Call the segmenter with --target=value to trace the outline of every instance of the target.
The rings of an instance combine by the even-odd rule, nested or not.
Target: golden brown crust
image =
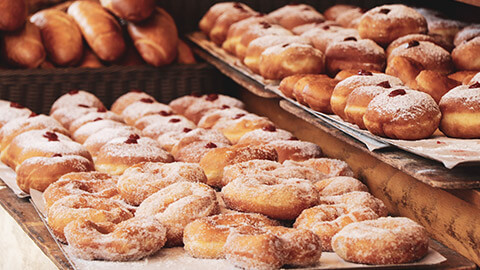
[[[221,46],[224,41],[225,41],[227,37],[228,31],[231,25],[237,22],[250,17],[256,15],[256,12],[246,5],[242,3],[234,2],[232,7],[226,10],[220,15],[216,19],[214,24],[209,33],[209,37],[217,46]]]
[[[348,95],[344,111],[345,115],[345,121],[355,124],[362,129],[366,129],[365,125],[363,121],[363,117],[368,105],[373,98],[378,95],[389,89],[379,86],[366,86],[364,87],[359,87],[355,89]]]
[[[137,22],[142,21],[146,19],[151,15],[155,8],[155,0],[101,0],[100,3],[107,9],[112,12],[117,16],[128,21]]]
[[[321,112],[330,114],[334,112],[331,109],[330,100],[333,90],[339,81],[331,78],[325,75],[309,75],[299,80],[296,85],[295,83],[294,93],[293,93],[295,97],[300,97],[299,102],[306,104],[314,110]]]
[[[133,103],[139,101],[144,98],[155,100],[153,97],[146,93],[139,90],[132,90],[129,92],[124,94],[116,99],[114,103],[113,103],[111,107],[111,111],[117,114],[121,115],[124,109]]]
[[[389,56],[392,51],[400,45],[414,41],[425,41],[433,43],[443,48],[448,51],[450,51],[453,49],[452,46],[443,39],[440,37],[435,35],[417,34],[410,34],[405,36],[404,36],[397,38],[397,39],[390,43],[386,50],[386,53],[387,57]]]
[[[17,67],[28,68],[37,68],[45,59],[46,55],[39,28],[29,21],[28,20],[22,28],[14,32],[7,32],[3,34],[3,52],[9,64]]]
[[[480,36],[479,36],[461,44],[456,47],[452,52],[452,56],[455,67],[459,70],[480,70]]]
[[[27,15],[27,9],[25,1],[12,0],[5,0],[0,3],[0,30],[5,31],[13,31],[17,30],[22,27],[25,22]]]
[[[325,21],[325,17],[317,11],[311,6],[303,4],[290,4],[282,7],[269,13],[268,17],[272,19],[287,29],[292,29],[297,26],[306,24],[311,23],[319,23]]]
[[[441,97],[453,88],[459,85],[459,83],[445,75],[435,71],[427,70],[422,70],[415,79],[417,87],[417,90],[424,92],[428,94],[439,104]]]
[[[177,50],[177,58],[176,62],[180,64],[195,64],[196,60],[192,50],[184,41],[179,39],[178,41]]]
[[[472,78],[479,72],[477,71],[458,71],[447,76],[449,78],[457,82],[459,83],[457,84],[463,84],[465,85],[474,82],[471,82]]]
[[[424,70],[424,66],[420,63],[414,60],[407,57],[401,56],[397,56],[391,58],[388,62],[387,67],[385,73],[392,76],[399,78],[404,84],[412,88],[417,88],[416,82],[415,80],[419,73]]]
[[[287,97],[290,98],[294,98],[293,94],[294,88],[297,82],[307,74],[296,74],[294,75],[288,76],[282,79],[279,86],[279,90]]]
[[[327,20],[334,20],[341,14],[349,10],[357,8],[356,6],[350,5],[341,4],[338,4],[334,5],[325,10],[323,14]]]

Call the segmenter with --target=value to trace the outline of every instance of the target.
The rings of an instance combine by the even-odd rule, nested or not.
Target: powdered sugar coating
[[[335,88],[340,88],[345,87],[352,90],[358,87],[363,86],[376,85],[387,80],[391,86],[399,86],[404,85],[402,81],[396,77],[381,73],[374,73],[370,76],[358,75],[351,76],[343,80],[337,84]]]
[[[106,120],[102,120],[89,122],[85,124],[76,130],[72,135],[72,137],[74,140],[83,144],[90,136],[106,128],[112,128],[124,126],[125,124],[116,121],[105,119]]]
[[[152,96],[144,92],[136,91],[131,91],[129,92],[124,94],[116,99],[114,103],[113,103],[111,107],[111,111],[117,114],[122,114],[123,110],[131,104],[142,99],[154,99]]]
[[[139,119],[135,122],[134,126],[139,129],[142,130],[146,127],[157,122],[161,122],[164,121],[164,117],[172,116],[173,115],[167,112],[162,112],[160,113],[159,113],[147,115]],[[182,117],[184,116],[180,116],[178,117]]]
[[[329,45],[335,42],[343,41],[346,37],[353,37],[360,40],[360,37],[357,30],[353,29],[349,29],[338,27],[332,26],[328,30],[322,29],[313,29],[309,31],[302,34],[302,37],[308,38],[311,42],[315,48],[319,49],[320,51],[325,52],[328,46]]]
[[[226,147],[230,145],[230,141],[218,130],[209,130],[198,128],[189,132],[182,136],[178,142],[173,147],[171,152],[177,161],[190,162],[196,163],[200,162],[201,158],[209,151],[214,148]],[[214,146],[210,147],[208,145],[212,144],[213,142]]]
[[[329,57],[329,51],[333,49],[329,47],[332,47],[338,50],[345,51],[356,51],[362,55],[358,57],[377,56],[375,57],[381,56],[385,57],[385,53],[382,47],[378,46],[375,42],[369,39],[359,39],[361,40],[351,41],[350,40],[344,41],[338,41],[330,43],[325,52],[327,57]]]
[[[226,106],[231,108],[235,107],[236,108],[244,108],[244,104],[240,100],[227,96],[221,95],[212,94],[206,95],[201,97],[197,99],[185,110],[184,115],[186,117],[195,123],[199,123],[198,122],[204,114],[213,109],[220,109]]]
[[[259,37],[250,42],[248,46],[246,54],[246,58],[251,57],[259,57],[262,52],[269,47],[280,44],[291,43],[295,43],[310,44],[309,40],[305,38],[297,36],[290,36],[268,35],[264,35],[266,36]],[[256,51],[254,55],[254,50]]]
[[[294,166],[311,168],[329,177],[344,176],[353,176],[354,174],[352,170],[346,162],[337,159],[325,158],[313,158],[304,161],[300,161],[286,160],[283,164],[286,166]]]
[[[389,23],[396,20],[401,20],[407,18],[417,21],[420,23],[426,19],[418,12],[414,9],[400,4],[394,4],[392,5],[384,5],[373,8],[364,14],[363,17],[371,17],[380,22]],[[383,13],[381,9],[386,9],[391,10],[387,14]]]
[[[321,22],[325,21],[325,17],[317,11],[311,6],[303,4],[290,4],[282,7],[269,13],[267,17],[272,19],[287,29],[291,29],[299,25],[315,22]]]
[[[167,105],[160,103],[156,102],[150,103],[142,101],[138,101],[133,103],[127,107],[122,111],[122,116],[125,122],[130,125],[134,125],[137,120],[149,114],[153,114],[157,113],[161,111],[172,112],[172,109]]]
[[[196,125],[193,122],[182,116],[166,116],[149,125],[142,130],[142,135],[156,139],[165,133],[170,132],[179,132],[185,129],[195,129]]]
[[[119,122],[123,122],[123,118],[119,115],[110,111],[102,112],[97,112],[90,112],[85,115],[84,115],[72,122],[69,128],[70,132],[74,133],[76,130],[87,123],[100,120],[106,120],[106,119]]]
[[[52,113],[49,115],[52,117],[62,124],[65,128],[69,129],[71,124],[72,123],[79,118],[87,114],[93,112],[95,112],[99,109],[92,107],[85,107],[76,106],[72,107],[63,107],[56,110]]]
[[[122,126],[110,127],[101,129],[88,137],[83,144],[91,154],[93,156],[97,155],[100,148],[105,144],[111,140],[116,138],[123,137],[127,137],[132,134],[140,134],[140,130],[129,126],[124,125]]]
[[[470,84],[474,84],[476,82],[480,82],[480,72],[476,74],[474,75],[476,76],[472,77],[472,79],[470,80]]]
[[[29,116],[32,112],[30,109],[26,108],[20,108],[12,107],[11,102],[9,102],[9,105],[5,104],[2,106],[0,106],[0,127],[4,125],[10,121],[16,119],[16,118],[25,117]]]
[[[320,198],[320,204],[325,204],[336,205],[340,204],[345,205],[349,212],[357,208],[362,207],[366,207],[371,209],[380,217],[387,216],[388,212],[387,208],[383,202],[369,193],[365,191],[352,191],[340,195],[322,196]]]
[[[450,102],[455,102],[456,106],[460,106],[465,109],[472,112],[478,112],[480,109],[480,87],[472,88],[468,85],[462,85],[454,88],[445,94],[442,98],[439,104],[441,106]],[[478,74],[472,79],[472,81],[476,80],[476,77],[480,77]]]
[[[438,71],[444,73],[449,73],[452,69],[452,58],[449,52],[443,48],[431,42],[425,41],[418,41],[419,45],[411,47],[408,43],[403,44],[392,50],[388,57],[388,61],[397,56],[401,56],[406,57],[415,61],[421,64],[425,69]]]
[[[254,130],[244,134],[237,143],[238,144],[248,144],[267,143],[272,141],[281,140],[289,140],[294,139],[294,138],[293,134],[285,130],[281,129],[277,129],[270,131],[271,130],[261,129],[257,129],[255,130]]]
[[[312,48],[312,46],[307,44],[297,43],[283,43],[285,44],[281,44],[270,47],[263,51],[262,56],[262,57],[272,55],[276,55],[284,53],[285,51],[294,47],[299,49],[299,50],[303,49],[307,49]],[[287,46],[283,46],[286,44],[287,44]]]
[[[480,36],[480,24],[473,24],[464,28],[456,34],[454,41],[454,45],[457,46],[461,44],[478,36]]]
[[[368,192],[368,188],[361,182],[355,178],[346,176],[338,176],[336,177],[328,178],[317,182],[315,185],[321,196],[331,196],[340,195],[348,193],[355,191],[359,191]]]
[[[273,141],[267,144],[274,147],[278,154],[278,161],[282,163],[286,160],[293,160],[298,161],[307,160],[313,158],[317,158],[323,156],[321,148],[317,145],[313,143],[304,141],[295,141],[291,140],[285,141],[286,140],[281,141],[280,140],[276,141]]]
[[[58,98],[53,104],[50,111],[50,114],[61,108],[70,108],[75,107],[78,105],[84,105],[89,107],[98,108],[104,108],[103,104],[96,96],[91,93],[82,90],[76,91],[76,90],[65,94]]]

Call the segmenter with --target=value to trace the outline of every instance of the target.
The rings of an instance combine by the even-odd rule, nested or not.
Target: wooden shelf
[[[471,5],[475,6],[480,7],[480,0],[455,0],[455,1]]]

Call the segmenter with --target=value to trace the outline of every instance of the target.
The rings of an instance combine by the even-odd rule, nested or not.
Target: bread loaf
[[[149,17],[153,12],[155,8],[155,0],[100,0],[101,5],[113,13],[117,16],[128,21],[137,22],[143,21]]]
[[[83,55],[83,58],[79,64],[78,67],[91,68],[97,68],[105,66],[100,62],[100,61],[96,55],[92,52],[90,48],[85,48]]]
[[[0,30],[7,31],[13,31],[18,29],[22,27],[26,19],[27,13],[25,2],[24,0],[0,0]]]
[[[45,59],[46,54],[44,48],[41,37],[40,30],[33,24],[27,21],[23,29],[13,32],[5,32],[3,40],[3,52],[6,59],[11,65],[24,68],[37,68]]]

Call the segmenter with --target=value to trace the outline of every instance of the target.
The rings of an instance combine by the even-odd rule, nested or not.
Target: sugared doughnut
[[[450,44],[453,44],[454,39],[457,33],[464,28],[468,24],[464,22],[456,20],[449,19],[445,17],[445,15],[439,12],[422,8],[416,8],[416,10],[424,16],[427,21],[428,27],[428,34],[434,36],[440,37]]]
[[[353,176],[354,174],[352,170],[346,162],[337,159],[325,158],[313,158],[303,161],[296,161],[288,160],[283,163],[283,165],[288,166],[297,166],[311,168],[323,174],[327,177],[346,176]]]
[[[17,174],[16,181],[17,179],[17,184],[24,192],[29,193],[31,188],[43,192],[50,184],[55,182],[63,175],[72,172],[85,172],[94,170],[94,166],[91,160],[89,160],[82,156],[68,155],[64,156],[60,154],[49,157],[34,157],[27,159],[19,165],[16,172]]]
[[[35,130],[46,129],[66,135],[69,135],[69,132],[59,123],[54,119],[45,115],[38,115],[34,114],[27,117],[21,117],[7,123],[0,128],[0,142],[2,151],[6,148],[15,137],[20,134],[30,130]]]
[[[160,145],[155,140],[145,137],[141,137],[136,134],[132,134],[127,137],[121,137],[113,139],[101,147],[97,155],[97,158],[95,163],[95,167],[97,171],[109,173],[115,175],[120,175],[129,167],[138,163],[146,161],[153,162],[173,162],[173,157],[169,153],[162,149]]]
[[[151,114],[160,113],[164,111],[168,113],[173,111],[168,105],[156,102],[154,99],[148,98],[143,98],[133,103],[126,107],[122,112],[122,116],[125,122],[130,125],[134,125],[137,120],[147,115]]]
[[[166,239],[166,229],[159,221],[152,217],[143,217],[141,218],[132,218],[124,221],[118,224],[106,223],[96,224],[88,220],[76,220],[68,224],[65,228],[65,236],[73,255],[79,258],[87,260],[98,260],[121,261],[137,260],[155,253],[164,246]]]
[[[319,196],[329,196],[340,195],[348,193],[355,191],[359,191],[368,192],[367,186],[357,179],[352,177],[344,176],[338,176],[321,180],[315,183],[315,186],[319,192]]]
[[[93,196],[71,195],[58,200],[49,208],[47,220],[52,232],[57,239],[64,243],[66,242],[64,232],[64,228],[71,222],[77,220],[88,220],[96,224],[105,222],[118,223],[133,217],[133,214],[121,203],[110,199],[91,197]]]
[[[260,71],[259,66],[261,54],[270,47],[281,44],[290,43],[310,44],[309,40],[305,38],[297,36],[289,35],[280,36],[276,35],[266,35],[268,36],[263,36],[251,41],[248,46],[245,53],[245,57],[243,59],[243,63],[255,73],[259,75]]]
[[[155,122],[145,127],[142,131],[142,135],[155,139],[156,139],[163,134],[169,132],[179,132],[185,129],[195,129],[196,125],[193,122],[182,116],[176,115],[161,117],[157,117]],[[141,120],[143,119],[138,119]]]
[[[322,52],[309,45],[297,43],[285,43],[270,47],[264,51],[262,53],[260,58],[259,67],[260,74],[266,79],[279,80],[291,75],[305,73],[310,73],[315,74],[322,73],[325,69],[324,56]]]
[[[236,145],[228,147],[218,148],[213,149],[203,156],[199,164],[207,176],[207,184],[211,186],[220,187],[223,185],[221,183],[223,176],[224,167],[234,164],[252,160],[269,160],[276,161],[278,157],[277,153],[273,147],[262,144],[257,145]]]
[[[106,111],[105,109],[98,109],[97,112],[90,112],[84,115],[72,122],[69,128],[69,131],[73,134],[79,128],[86,124],[94,121],[105,120],[110,120],[123,123],[123,118],[119,115],[110,111]]]
[[[474,76],[479,72],[477,71],[458,71],[454,73],[448,75],[448,79],[449,78],[457,82],[459,83],[457,84],[462,84],[466,85],[474,82],[473,78],[477,76]],[[475,81],[480,81],[480,75],[477,80]]]
[[[279,89],[286,97],[294,99],[293,93],[294,89],[296,83],[305,76],[307,75],[305,74],[296,74],[294,75],[288,76],[282,79],[279,85]]]
[[[113,121],[115,120],[104,119],[100,119],[95,121],[89,122],[80,127],[72,134],[72,138],[76,141],[83,144],[91,135],[95,134],[103,129],[108,128],[116,128],[124,126],[125,124],[121,122]]]
[[[360,37],[357,30],[353,29],[348,29],[337,26],[324,26],[320,28],[313,29],[302,34],[302,37],[308,38],[314,47],[325,53],[329,45],[337,42],[342,41],[346,38],[351,37],[358,39],[360,39]]]
[[[206,183],[207,179],[201,167],[196,164],[179,162],[170,163],[148,162],[142,162],[128,168],[118,179],[118,191],[124,200],[133,205],[138,205],[151,195],[171,184],[184,181]]]
[[[439,103],[442,96],[452,89],[460,84],[456,81],[448,77],[448,76],[435,71],[429,70],[422,70],[417,76],[415,80],[416,88],[414,89],[424,92],[428,94],[438,103]]]
[[[460,70],[480,70],[480,36],[479,36],[472,39],[462,43],[455,48],[452,52],[452,57],[456,68]]]
[[[467,83],[463,83],[466,84],[476,84],[474,83],[479,82],[480,84],[480,72],[476,72]]]
[[[480,36],[480,24],[473,24],[464,28],[456,34],[456,35],[454,39],[454,45],[457,46],[474,38]]]
[[[133,103],[145,98],[146,99],[154,99],[152,96],[144,92],[137,90],[130,90],[132,91],[128,92],[117,98],[111,107],[111,111],[116,114],[121,115],[124,109]]]
[[[58,98],[53,104],[49,113],[52,114],[58,109],[68,107],[76,107],[79,105],[96,108],[105,108],[102,102],[94,95],[88,92],[81,90],[73,90]]]
[[[398,217],[386,217],[375,220],[364,221],[348,225],[333,237],[332,242],[333,249],[343,260],[365,264],[398,264],[407,263],[419,260],[426,255],[428,251],[429,240],[426,229],[408,218]]]
[[[92,159],[89,153],[81,144],[74,142],[68,137],[60,133],[44,130],[30,130],[15,137],[7,148],[2,152],[1,161],[15,170],[21,163],[30,158],[35,157],[51,157],[57,155],[67,156],[72,155],[81,156],[91,161]]]
[[[372,209],[380,218],[388,215],[388,211],[384,203],[380,199],[376,198],[368,192],[362,191],[352,191],[346,193],[337,195],[329,196],[321,196],[319,202],[321,204],[339,205],[344,205],[349,211],[356,208],[361,207],[366,207]]]
[[[289,140],[296,139],[293,134],[285,130],[276,128],[275,126],[267,126],[260,129],[257,129],[244,134],[237,143],[239,145],[245,144],[256,145],[273,141],[278,140]]]
[[[181,135],[179,140],[172,148],[171,152],[177,161],[189,162],[198,163],[205,154],[211,150],[217,148],[230,146],[229,140],[219,131],[215,130],[209,130],[198,128]],[[162,136],[158,138],[160,139]]]
[[[328,8],[324,11],[324,15],[327,20],[336,20],[337,17],[341,14],[349,10],[357,8],[356,6],[350,5],[341,4],[337,4]]]
[[[237,22],[231,25],[227,33],[226,40],[223,42],[222,47],[224,50],[234,55],[235,55],[236,51],[236,46],[240,41],[243,35],[249,28],[252,24],[256,24],[261,22],[266,23],[270,23],[273,21],[269,19],[263,14],[260,14],[253,16]]]
[[[373,86],[362,86],[354,89],[347,97],[344,112],[345,116],[344,120],[350,123],[356,124],[360,129],[366,129],[365,125],[363,121],[363,117],[368,105],[373,98],[378,95],[386,91],[391,87],[388,81],[386,81],[382,84]]]
[[[393,5],[384,5],[376,7],[366,12],[361,18],[357,28],[361,37],[364,38],[369,38],[382,45],[386,45],[398,38],[410,34],[422,34],[427,33],[427,21],[422,15],[413,9],[404,5],[398,4]]]
[[[337,17],[335,21],[340,25],[344,27],[349,28],[357,29],[360,22],[361,18],[365,12],[364,9],[358,7],[346,11],[342,13]]]
[[[311,23],[321,22],[325,21],[325,17],[317,11],[311,6],[303,4],[290,4],[282,7],[269,13],[267,16],[275,21],[279,24],[288,29],[292,29],[297,26],[306,24]]]
[[[216,198],[215,190],[206,185],[201,183],[183,182],[177,182],[166,187],[155,193],[142,202],[136,211],[136,217],[154,217],[162,223],[167,229],[167,246],[172,246],[181,245],[183,241],[183,230],[187,224],[199,218],[217,214],[219,213],[219,209],[218,202]]]
[[[224,2],[220,3],[217,3],[212,6],[202,18],[199,23],[199,26],[200,30],[208,36],[208,35],[215,24],[215,23],[219,16],[226,12],[228,10],[232,8],[233,8],[236,3],[234,2]]]
[[[83,145],[90,153],[95,159],[101,147],[111,140],[121,137],[127,137],[132,134],[140,134],[140,131],[135,128],[128,126],[124,125],[110,128],[104,128],[91,135],[84,141]]]
[[[421,41],[413,40],[399,46],[392,50],[389,56],[387,61],[387,65],[391,65],[391,59],[398,56],[402,56],[410,59],[417,62],[422,65],[424,69],[437,71],[443,74],[448,74],[453,71],[453,67],[452,56],[450,56],[450,53],[441,47],[431,42],[425,41]]]
[[[146,127],[157,122],[158,121],[164,121],[163,117],[168,117],[173,115],[173,113],[172,112],[163,111],[156,113],[147,115],[139,119],[135,122],[134,126],[139,129],[142,130]]]
[[[1,127],[6,124],[12,120],[22,117],[26,117],[31,116],[33,112],[29,109],[17,103],[13,102],[9,102],[7,103],[2,103],[2,106],[0,106],[0,127]]]
[[[387,81],[392,86],[403,85],[402,81],[395,77],[384,74],[378,73],[374,73],[366,71],[361,71],[358,75],[349,77],[346,79],[338,83],[335,87],[331,97],[331,103],[332,111],[343,119],[345,119],[345,114],[344,112],[347,98],[350,93],[356,88],[361,86],[365,86],[376,85],[385,81]]]
[[[52,117],[60,123],[67,129],[69,129],[71,124],[76,120],[81,117],[89,113],[98,111],[98,108],[90,107],[82,104],[71,107],[63,107],[56,110],[52,113],[49,115]]]
[[[301,35],[306,32],[316,28],[322,28],[326,26],[340,26],[339,24],[332,20],[328,20],[320,23],[312,23],[301,25],[298,26],[290,30],[296,35]]]
[[[223,198],[227,206],[232,209],[240,211],[260,213],[272,218],[286,220],[290,220],[294,219],[304,210],[317,204],[318,200],[318,193],[311,182],[307,180],[293,178],[289,179],[285,179],[269,176],[263,176],[259,177],[251,176],[250,177],[238,178],[232,181],[222,188]]]
[[[235,213],[221,214],[197,219],[188,224],[185,228],[184,231],[183,239],[185,251],[193,257],[218,259],[224,257],[223,248],[228,236],[233,228],[241,226],[253,226],[257,227],[272,226],[279,225],[276,221],[271,220],[263,215],[251,213],[242,213],[239,212]]]
[[[440,124],[440,130],[447,136],[459,138],[480,138],[480,82],[475,82],[472,84],[459,86],[451,90],[441,98],[439,105],[442,113],[442,118]]]
[[[313,75],[307,75],[298,81],[295,85],[293,95],[298,101],[302,103],[307,105],[314,110],[328,114],[332,113],[330,102],[331,96],[334,89],[336,85],[339,81],[335,79],[332,79],[326,75],[321,74]]]
[[[448,51],[450,51],[453,49],[452,46],[443,39],[438,36],[435,36],[423,34],[411,34],[404,36],[400,37],[389,44],[389,45],[386,50],[386,53],[387,57],[389,56],[392,51],[400,45],[414,41],[425,41],[433,43],[443,48]]]
[[[256,12],[246,5],[239,2],[235,2],[231,8],[225,10],[221,15],[217,17],[214,24],[209,33],[209,37],[217,46],[221,46],[226,39],[230,26],[235,23],[244,19],[248,18],[257,14]]]
[[[182,131],[178,132],[168,132],[161,135],[157,138],[157,143],[158,141],[162,148],[169,152],[172,152],[173,147],[188,133],[193,130],[187,128]]]
[[[438,127],[441,117],[440,109],[434,99],[429,95],[420,91],[410,90],[406,90],[401,87],[395,87],[373,98],[369,104],[363,118],[366,128],[372,133],[376,135],[397,139],[410,140],[429,138]]]
[[[294,228],[309,230],[311,230],[321,238],[322,246],[322,251],[332,251],[332,237],[348,224],[366,220],[378,219],[378,216],[372,209],[364,207],[360,207],[350,210],[344,205],[319,205],[314,207],[306,209],[299,215],[294,224]]]
[[[116,187],[116,180],[109,174],[92,171],[93,172],[74,172],[66,174],[61,177],[47,188],[43,194],[46,209],[48,210],[56,201],[66,196],[75,195],[87,196],[102,198],[112,198],[114,199],[120,197]]]
[[[268,145],[274,147],[278,155],[278,162],[282,163],[287,160],[300,161],[309,160],[307,159],[322,157],[323,153],[320,147],[313,143],[304,141],[292,140],[280,140],[276,141],[268,142]]]

